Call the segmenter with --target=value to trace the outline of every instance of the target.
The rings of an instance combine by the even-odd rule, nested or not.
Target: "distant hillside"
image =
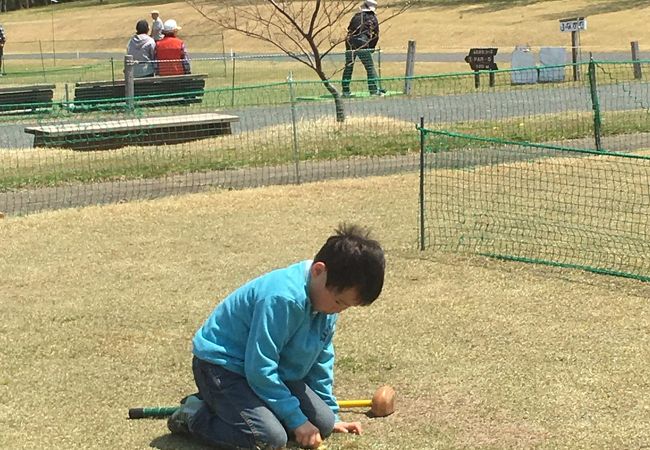
[[[494,46],[512,49],[516,44],[570,46],[570,33],[560,33],[558,19],[585,15],[588,19],[588,30],[580,34],[584,51],[628,51],[632,40],[640,41],[641,50],[650,50],[650,32],[645,21],[650,15],[650,6],[647,1],[633,0],[606,1],[592,0],[560,1],[504,0],[498,1],[424,0],[421,5],[382,25],[380,45],[387,52],[405,52],[408,40],[416,40],[418,51],[456,52],[477,46]],[[193,51],[232,49],[238,52],[275,52],[279,50],[267,44],[230,32],[224,33],[224,43],[220,42],[221,31],[183,1],[169,2],[109,0],[81,0],[50,6],[3,13],[0,17],[8,36],[7,53],[22,52],[21,48],[33,48],[38,51],[39,39],[43,46],[50,45],[54,33],[57,50],[71,49],[122,50],[134,29],[135,22],[141,18],[148,18],[151,8],[159,9],[163,18],[175,18],[183,28],[182,33]],[[388,12],[379,8],[378,13],[380,19]],[[347,23],[340,23],[341,34],[345,31]]]

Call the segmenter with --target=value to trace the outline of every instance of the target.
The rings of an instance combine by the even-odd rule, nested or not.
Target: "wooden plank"
[[[155,83],[163,80],[168,83],[178,82],[182,80],[205,79],[209,76],[206,74],[185,74],[187,75],[160,76],[137,78],[134,79],[134,85]],[[114,80],[79,82],[75,83],[75,87],[98,86],[124,86],[124,79]]]
[[[0,105],[12,104],[17,103],[34,103],[51,102],[53,95],[53,91],[47,92],[40,92],[18,93],[0,93]]]
[[[101,122],[91,122],[45,125],[25,128],[25,132],[31,134],[64,135],[78,133],[94,133],[110,131],[122,131],[135,130],[144,128],[153,129],[168,126],[182,127],[186,125],[200,125],[214,123],[226,122],[230,123],[240,121],[238,116],[215,113],[201,113],[196,114],[128,119],[116,120]]]
[[[205,80],[183,80],[183,82],[171,84],[158,82],[146,85],[135,85],[135,95],[146,95],[158,93],[160,94],[193,91],[204,91]],[[125,97],[125,85],[114,85],[98,86],[94,85],[92,86],[75,87],[75,97],[98,98],[102,98]]]
[[[39,111],[46,111],[52,108],[53,90],[55,85],[33,85],[31,86],[24,86],[5,88],[0,89],[0,114],[4,115],[9,114],[31,113]]]
[[[53,90],[57,86],[48,84],[44,84],[42,85],[15,86],[11,87],[0,88],[0,93],[8,92],[9,93],[16,93],[27,92],[42,91]]]
[[[163,77],[146,77],[147,83],[134,83],[136,97],[135,102],[136,106],[174,105],[178,104],[197,103],[201,102],[204,94],[205,80],[207,75],[186,75]],[[122,108],[126,106],[125,87],[122,79],[120,84],[110,82],[88,83],[76,83],[74,104],[71,110],[85,111],[93,109],[109,107],[114,108]]]
[[[25,133],[34,134],[34,147],[60,147],[78,150],[100,150],[118,148],[131,145],[141,145],[174,144],[228,134],[232,134],[231,123],[239,121],[239,117],[230,115],[214,113],[203,113],[177,116],[172,116],[117,120],[105,122],[93,122],[73,124],[49,125],[34,127],[25,127]]]

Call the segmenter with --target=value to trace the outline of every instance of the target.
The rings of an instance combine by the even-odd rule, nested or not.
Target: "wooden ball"
[[[395,392],[393,388],[387,385],[384,385],[377,389],[372,399],[371,410],[372,415],[376,417],[384,417],[393,413],[395,409]]]

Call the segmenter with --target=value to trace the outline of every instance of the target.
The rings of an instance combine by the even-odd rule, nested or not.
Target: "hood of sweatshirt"
[[[137,48],[138,49],[142,49],[146,43],[153,39],[152,38],[146,34],[139,34],[134,36],[131,42],[131,44]]]

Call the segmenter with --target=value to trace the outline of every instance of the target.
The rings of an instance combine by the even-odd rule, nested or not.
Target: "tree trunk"
[[[344,105],[341,98],[340,94],[334,85],[327,80],[323,80],[325,86],[327,90],[331,93],[334,98],[336,117],[337,122],[345,122],[345,118],[346,120]]]

